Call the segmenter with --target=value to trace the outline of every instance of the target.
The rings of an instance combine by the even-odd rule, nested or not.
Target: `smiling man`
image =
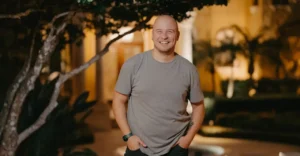
[[[188,148],[190,144],[201,125],[205,114],[204,110],[203,95],[199,83],[199,76],[196,67],[186,59],[177,54],[174,50],[180,34],[177,23],[171,16],[165,15],[157,17],[153,26],[152,37],[154,44],[154,49],[137,55],[131,58],[124,63],[121,70],[116,84],[113,102],[113,110],[118,124],[123,134],[123,140],[127,142],[127,147],[125,156],[159,156],[163,155],[168,156],[188,156]],[[191,102],[193,110],[192,115],[189,115],[186,110],[188,100]],[[126,112],[126,104],[128,101],[128,108]]]

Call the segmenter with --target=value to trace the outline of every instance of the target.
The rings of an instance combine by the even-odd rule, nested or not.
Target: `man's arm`
[[[204,101],[202,100],[201,102],[197,103],[192,103],[193,113],[192,111],[191,123],[188,131],[186,135],[181,138],[180,139],[178,142],[179,145],[184,148],[188,148],[192,141],[194,137],[197,133],[201,127],[202,123],[204,119],[205,115]]]
[[[115,118],[117,123],[121,130],[124,136],[130,133],[130,129],[127,121],[126,110],[126,104],[128,100],[128,96],[126,95],[121,94],[115,91],[114,94],[112,107]]]
[[[130,128],[128,124],[126,113],[126,104],[128,100],[128,96],[123,94],[121,94],[115,91],[113,101],[112,107],[117,123],[121,130],[124,135],[126,135],[130,133]],[[127,142],[127,145],[130,150],[134,150],[138,149],[140,145],[141,145],[145,147],[147,146],[141,141],[139,137],[134,134],[130,137]]]

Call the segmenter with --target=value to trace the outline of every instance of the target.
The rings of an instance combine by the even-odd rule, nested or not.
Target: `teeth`
[[[159,42],[163,44],[168,44],[170,42],[163,41],[165,42]]]

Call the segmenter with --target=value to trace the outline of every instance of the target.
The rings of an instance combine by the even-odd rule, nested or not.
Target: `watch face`
[[[123,140],[126,141],[129,139],[125,136],[123,136]]]
[[[128,134],[123,136],[123,139],[125,142],[129,140],[127,139],[133,135],[134,134],[130,133]]]

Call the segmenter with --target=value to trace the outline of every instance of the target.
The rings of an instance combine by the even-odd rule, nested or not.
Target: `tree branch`
[[[36,10],[30,9],[28,10],[27,10],[24,12],[19,13],[15,14],[6,14],[0,15],[0,19],[19,19],[23,17],[27,16],[34,12],[45,12],[45,10]]]
[[[21,133],[20,133],[18,138],[17,145],[19,145],[34,132],[40,128],[40,127],[46,123],[46,120],[49,114],[55,109],[58,104],[56,100],[57,99],[59,95],[60,87],[63,82],[62,79],[63,81],[62,77],[59,77],[59,78],[55,85],[54,91],[51,97],[50,103],[47,107],[42,113],[33,125],[32,125]]]
[[[90,60],[79,67],[66,74],[61,74],[58,80],[55,85],[55,88],[53,93],[49,104],[47,107],[39,117],[37,121],[27,129],[20,133],[18,141],[18,145],[24,140],[28,137],[43,125],[44,125],[49,114],[55,109],[57,105],[57,101],[56,101],[59,95],[59,91],[60,87],[65,81],[87,68],[99,59],[105,54],[108,52],[110,45],[125,36],[136,31],[140,30],[145,27],[143,26],[152,18],[148,17],[144,22],[142,22],[138,25],[132,29],[124,33],[119,35],[115,38],[108,42],[104,48],[100,51],[92,58]]]
[[[60,26],[56,27],[53,24],[56,20],[53,20],[51,29],[49,34],[41,49],[40,49],[34,66],[30,71],[23,82],[14,99],[7,124],[5,124],[5,130],[4,132],[2,145],[0,145],[0,152],[2,147],[4,149],[8,149],[11,151],[15,151],[15,150],[18,146],[18,134],[16,130],[17,128],[17,124],[22,107],[24,103],[24,101],[29,92],[34,89],[35,82],[39,75],[42,67],[43,65],[49,58],[55,49],[58,43],[60,38],[59,36],[63,33],[65,28],[68,24],[64,21]],[[63,13],[58,15],[53,18],[57,19],[67,14]],[[17,137],[15,138],[11,138],[12,136]]]
[[[108,47],[114,42],[126,35],[135,31],[136,31],[137,26],[131,30],[123,34],[118,36],[109,42],[104,49],[97,54],[91,59],[87,62],[79,67],[80,68],[75,69],[70,72],[60,76],[58,81],[56,82],[54,92],[52,95],[51,100],[48,106],[39,117],[37,121],[32,125],[21,133],[19,136],[18,141],[18,145],[29,136],[43,125],[46,123],[46,119],[49,114],[56,108],[57,104],[56,99],[58,98],[60,86],[67,80],[71,77],[77,74],[88,67],[96,61],[107,51],[108,51]]]
[[[35,39],[37,31],[37,27],[34,31],[33,36],[31,43],[30,51],[28,59],[25,62],[21,70],[16,77],[13,82],[9,89],[8,89],[6,98],[4,102],[4,104],[0,114],[0,136],[0,138],[2,134],[4,129],[4,126],[8,117],[10,108],[11,108],[12,103],[18,89],[20,85],[23,81],[27,75],[28,71],[29,71],[33,53],[35,44]]]
[[[65,81],[71,77],[72,77],[77,74],[79,73],[90,66],[92,64],[98,60],[105,54],[109,51],[109,48],[111,44],[112,44],[123,37],[129,34],[139,30],[141,29],[140,27],[136,27],[132,29],[120,35],[119,35],[107,43],[105,47],[87,62],[82,65],[79,67],[75,69],[70,72],[63,75],[64,81]]]
[[[57,15],[52,19],[51,24],[53,25],[57,20],[58,19],[64,16],[66,16],[70,14],[72,12],[65,12],[61,13]]]
[[[139,24],[132,29],[124,33],[119,35],[113,39],[108,42],[103,49],[104,50],[99,51],[95,56],[90,59],[90,60],[79,67],[64,75],[64,82],[71,77],[79,73],[90,66],[92,64],[98,60],[109,51],[109,47],[115,42],[125,36],[139,30],[143,29],[145,24],[151,19],[151,17],[147,17],[144,21]]]

